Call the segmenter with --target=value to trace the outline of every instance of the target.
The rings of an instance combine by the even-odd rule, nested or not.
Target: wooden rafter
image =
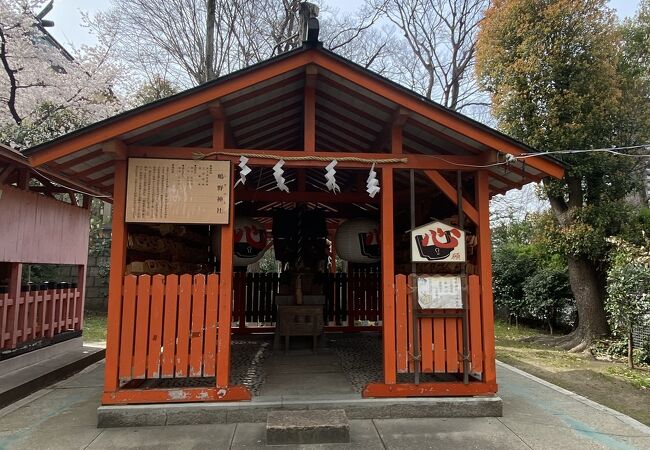
[[[316,146],[316,87],[317,75],[318,73],[316,67],[312,65],[308,65],[305,70],[306,74],[304,93],[304,118],[303,122],[304,130],[304,141],[303,148],[306,153],[314,153]]]
[[[438,171],[432,170],[427,170],[423,172],[427,177],[432,182],[439,188],[444,195],[456,205],[458,204],[458,194],[457,189],[448,182]],[[479,221],[479,215],[477,209],[471,204],[467,198],[463,196],[463,210],[468,218],[477,225]]]
[[[504,137],[491,132],[462,119],[457,115],[425,103],[403,90],[383,82],[376,78],[371,77],[340,61],[320,53],[314,53],[313,61],[320,66],[333,72],[351,82],[363,87],[376,94],[440,124],[458,133],[500,152],[516,155],[520,155],[526,152],[521,146]],[[564,177],[564,170],[561,165],[543,158],[530,158],[527,164],[553,177],[560,178]]]
[[[372,147],[382,150],[389,144],[390,138],[392,131],[395,127],[402,129],[409,117],[410,113],[406,110],[402,108],[397,108],[393,113],[389,121],[385,123],[383,128],[380,133],[376,135],[376,139],[373,143]]]

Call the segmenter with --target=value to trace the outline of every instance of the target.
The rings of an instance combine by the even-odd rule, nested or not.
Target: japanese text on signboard
[[[228,223],[230,200],[230,163],[226,161],[204,161],[131,158],[129,162],[127,190],[126,221],[146,223],[176,223],[221,224]]]

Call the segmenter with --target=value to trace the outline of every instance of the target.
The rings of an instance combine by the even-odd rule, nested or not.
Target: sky
[[[110,0],[55,0],[53,11],[46,17],[54,21],[55,26],[49,30],[60,43],[67,47],[79,47],[85,44],[93,44],[94,38],[81,25],[81,17],[80,10],[91,14],[106,9],[110,6]],[[623,18],[633,15],[638,5],[639,0],[609,0],[609,6],[617,11],[619,17]],[[350,12],[364,4],[363,0],[325,0],[326,4],[338,9],[342,12]]]

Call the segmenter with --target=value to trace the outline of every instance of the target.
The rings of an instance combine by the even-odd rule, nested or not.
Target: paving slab
[[[479,449],[483,450],[498,449],[527,449],[526,444],[502,423],[496,418],[439,418],[435,419],[373,419],[382,441],[387,449],[442,449],[446,450],[459,449]]]
[[[498,380],[503,401],[503,418],[433,418],[399,419],[388,417],[380,419],[355,419],[348,408],[351,442],[347,444],[325,444],[308,448],[343,449],[408,448],[474,448],[593,449],[602,448],[650,450],[650,428],[620,413],[500,364],[498,368]],[[98,363],[64,381],[51,386],[0,410],[0,449],[32,449],[137,447],[164,448],[266,448],[265,423],[171,425],[178,419],[170,409],[165,415],[165,427],[152,427],[103,429],[96,427],[96,411],[102,392],[103,363]],[[248,413],[242,407],[244,402],[229,405],[231,417],[243,421]],[[271,404],[257,400],[245,404],[261,406],[264,418]],[[390,414],[390,407],[386,408],[375,402],[375,413]],[[308,407],[322,407],[326,400],[313,401]],[[201,420],[202,414],[197,414],[192,419]],[[307,448],[303,446],[289,446],[288,448]]]
[[[380,449],[384,447],[376,430],[374,423],[370,420],[349,420],[350,432],[350,443],[344,443],[321,444],[303,445],[284,445],[280,447],[271,447],[267,446],[266,437],[266,425],[262,423],[240,423],[236,425],[236,429],[231,449],[259,449],[280,448],[290,450],[307,449],[325,449],[329,450],[336,449],[354,450],[361,449]]]
[[[90,445],[87,449],[174,449],[226,449],[230,447],[235,429],[235,424],[222,424],[220,425],[191,425],[160,427],[118,428],[103,431]]]
[[[329,410],[285,411],[270,411],[267,416],[266,437],[268,445],[305,444],[340,443],[350,443],[349,423],[344,410],[334,409]]]

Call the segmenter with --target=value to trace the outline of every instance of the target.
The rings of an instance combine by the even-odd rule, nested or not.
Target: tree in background
[[[489,3],[489,0],[374,0],[370,4],[394,24],[402,38],[402,46],[395,56],[394,64],[402,72],[397,80],[428,98],[432,99],[453,110],[463,110],[478,106],[487,106],[486,99],[480,95],[474,72],[476,41],[479,24]]]
[[[650,326],[650,239],[644,236],[645,240],[644,245],[636,245],[621,239],[612,239],[615,248],[612,254],[612,263],[608,273],[608,278],[606,308],[612,329],[617,336],[628,340],[628,364],[630,368],[634,368],[634,341],[633,332],[634,326]]]
[[[648,134],[634,118],[622,113],[623,98],[645,105],[648,100],[624,89],[626,76],[636,76],[621,69],[623,43],[613,13],[605,7],[605,0],[495,0],[481,25],[477,48],[477,72],[482,85],[491,94],[493,114],[504,132],[540,150],[547,151],[596,148],[628,145],[633,135],[637,140]],[[621,210],[627,195],[637,187],[639,179],[629,175],[636,169],[637,160],[603,153],[585,153],[561,156],[568,164],[565,180],[545,182],[545,190],[555,218],[545,223],[549,246],[567,258],[571,288],[576,301],[579,319],[577,329],[562,341],[565,346],[575,351],[583,350],[595,339],[608,333],[604,304],[606,274],[607,236],[619,234],[627,216]]]
[[[299,0],[169,0],[165,2],[152,2],[148,0],[112,0],[110,9],[86,20],[101,41],[103,36],[109,36],[111,57],[133,66],[135,76],[160,76],[183,88],[190,87],[261,61],[300,45],[302,41],[299,31]],[[344,17],[326,10],[321,11],[321,39],[326,47],[345,56],[353,55],[359,64],[381,70],[381,61],[390,45],[389,37],[370,29],[378,20],[379,12],[364,7],[356,14]]]
[[[499,224],[493,229],[493,261],[495,305],[505,311],[510,319],[514,318],[517,326],[520,319],[541,322],[547,325],[552,335],[557,324],[565,328],[572,325],[575,303],[571,295],[566,263],[562,256],[549,250],[540,236],[540,223],[548,213],[541,213]]]
[[[35,13],[42,2],[34,0],[21,0],[13,2],[0,2],[0,140],[18,147],[30,146],[72,130],[82,125],[92,123],[115,113],[120,108],[112,94],[111,87],[119,72],[117,68],[108,62],[108,53],[97,48],[84,47],[73,55],[67,52],[49,35],[44,26],[44,14]]]

